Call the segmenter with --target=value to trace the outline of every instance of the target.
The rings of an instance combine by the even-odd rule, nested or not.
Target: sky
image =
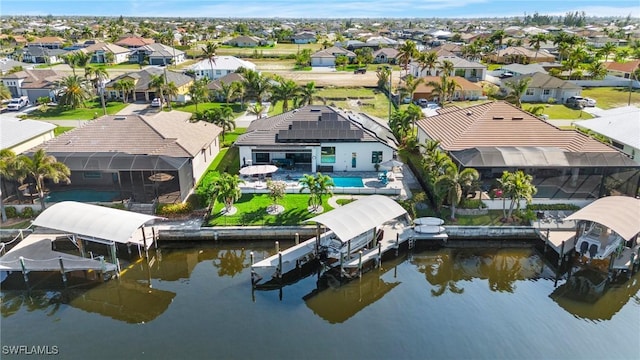
[[[634,0],[507,0],[362,0],[358,1],[336,0],[174,0],[66,0],[1,0],[0,5],[0,15],[52,15],[57,16],[70,15],[109,16],[167,17],[255,18],[459,18],[520,16],[537,12],[542,15],[563,15],[568,12],[583,11],[589,16],[614,16],[625,17],[630,14],[634,17],[640,18],[640,0]]]

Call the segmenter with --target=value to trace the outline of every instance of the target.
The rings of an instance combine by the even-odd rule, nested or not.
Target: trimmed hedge
[[[525,209],[534,211],[541,210],[571,210],[573,211],[578,210],[581,208],[579,206],[571,204],[529,204]]]
[[[175,204],[162,204],[158,206],[156,213],[159,215],[183,215],[191,213],[193,209],[192,205],[188,202],[183,203]]]

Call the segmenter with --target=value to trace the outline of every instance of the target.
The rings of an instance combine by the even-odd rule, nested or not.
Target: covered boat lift
[[[156,241],[157,233],[153,227],[149,230],[145,230],[145,224],[149,224],[159,217],[77,202],[68,201],[54,204],[45,210],[31,223],[36,226],[61,232],[52,234],[34,233],[21,240],[18,244],[0,258],[0,271],[21,271],[28,286],[28,278],[27,274],[31,271],[60,271],[66,284],[66,272],[81,270],[98,270],[104,272],[115,271],[119,273],[120,269],[116,251],[116,243],[127,244],[134,244],[145,249],[145,253]],[[83,240],[99,243],[109,246],[111,263],[105,263],[103,256],[98,259],[86,258],[83,244]],[[72,255],[52,250],[52,242],[61,237],[68,237],[80,250],[81,256]]]

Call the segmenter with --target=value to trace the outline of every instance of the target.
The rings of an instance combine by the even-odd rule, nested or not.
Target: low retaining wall
[[[158,235],[159,241],[201,241],[234,240],[295,240],[297,233],[301,242],[315,236],[316,226],[243,226],[245,227],[236,226],[232,227],[217,227],[194,229],[166,230],[159,230]]]

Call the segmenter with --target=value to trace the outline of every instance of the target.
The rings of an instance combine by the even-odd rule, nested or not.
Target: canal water
[[[274,252],[264,243],[236,244],[197,244],[198,249],[160,248],[149,266],[144,261],[131,265],[122,277],[89,288],[74,286],[62,291],[59,273],[47,278],[31,278],[36,290],[25,292],[21,276],[10,277],[2,289],[1,327],[2,359],[19,358],[9,354],[16,346],[25,345],[21,353],[26,358],[55,357],[27,355],[37,345],[64,359],[438,359],[446,358],[567,359],[638,359],[640,352],[640,276],[617,285],[605,285],[597,272],[580,272],[568,280],[558,279],[533,249],[450,249],[415,251],[383,263],[383,267],[340,287],[313,274],[279,290],[251,291],[249,252],[254,251],[258,261]],[[55,284],[59,290],[37,290]]]

